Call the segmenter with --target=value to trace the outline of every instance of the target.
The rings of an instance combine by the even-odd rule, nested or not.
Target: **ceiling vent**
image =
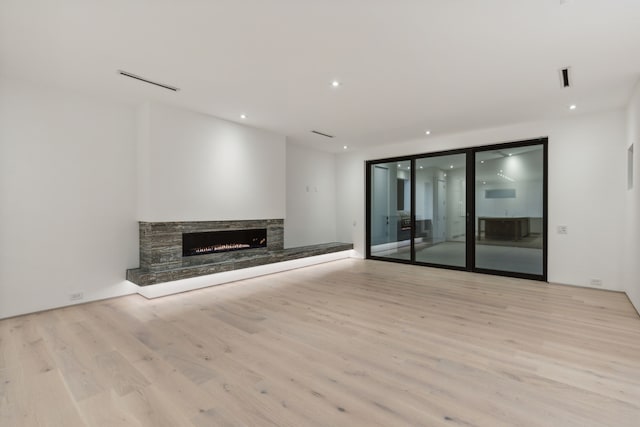
[[[121,70],[117,70],[120,75],[134,79],[150,84],[169,90],[176,92],[180,90],[179,88],[169,85],[153,81],[137,75]]]
[[[310,131],[315,134],[329,138],[334,138],[334,136],[321,132],[314,130]]]
[[[560,76],[562,88],[567,88],[571,86],[570,79],[570,67],[565,67],[567,68],[562,68],[560,71]]]

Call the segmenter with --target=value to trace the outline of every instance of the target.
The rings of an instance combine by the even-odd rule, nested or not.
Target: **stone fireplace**
[[[210,221],[178,222],[140,222],[140,267],[152,271],[161,271],[203,264],[224,262],[239,258],[249,258],[265,254],[270,250],[283,250],[283,235],[284,221],[280,219],[267,219],[265,220]],[[240,253],[233,251],[213,251],[202,253],[198,256],[184,256],[183,241],[183,235],[202,234],[256,229],[261,230],[266,230],[266,245],[261,247],[247,248]]]
[[[341,243],[329,243],[284,249],[284,219],[265,219],[263,220],[160,222],[139,222],[140,254],[140,268],[127,270],[127,280],[143,286],[234,270],[353,249],[353,244]]]

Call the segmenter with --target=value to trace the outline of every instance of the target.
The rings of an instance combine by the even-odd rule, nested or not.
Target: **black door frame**
[[[539,138],[467,148],[450,150],[366,161],[365,165],[366,193],[365,199],[366,207],[366,258],[384,261],[418,265],[510,277],[522,278],[543,281],[547,282],[548,254],[548,137]],[[475,200],[476,189],[475,174],[475,155],[479,152],[523,147],[532,145],[543,145],[543,271],[541,275],[477,268],[475,264],[475,240],[476,226],[475,215],[476,211]],[[466,256],[466,266],[462,267],[420,262],[415,260],[415,236],[416,232],[415,203],[415,165],[417,159],[445,156],[457,154],[466,154]],[[401,161],[411,161],[410,181],[411,185],[411,256],[409,260],[380,257],[371,255],[371,167],[376,164]]]

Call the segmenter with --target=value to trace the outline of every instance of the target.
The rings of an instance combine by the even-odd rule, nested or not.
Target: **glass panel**
[[[476,219],[475,268],[539,275],[543,275],[543,179],[544,169],[543,144],[523,147],[477,152],[475,156],[476,177]]]
[[[415,241],[416,261],[435,264],[464,267],[466,262],[466,154],[461,154],[423,158],[416,160],[415,170],[416,202],[416,233]]]
[[[370,165],[371,169],[371,256],[411,260],[411,178],[411,162],[407,160],[400,162],[390,162]]]

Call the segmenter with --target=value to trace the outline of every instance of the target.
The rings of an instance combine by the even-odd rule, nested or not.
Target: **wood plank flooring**
[[[380,262],[349,259],[153,300],[131,296],[40,313],[0,321],[0,426],[539,426],[640,426],[640,319],[624,294],[483,275]]]

